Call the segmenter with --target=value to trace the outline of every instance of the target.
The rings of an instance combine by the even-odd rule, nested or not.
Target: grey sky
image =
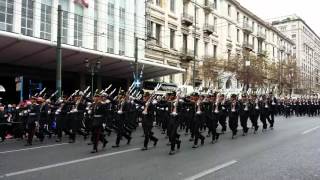
[[[298,0],[238,0],[242,5],[257,15],[261,18],[268,21],[272,21],[273,18],[278,17],[289,15],[296,14],[306,21],[306,22],[319,36],[320,34],[320,0],[302,0],[304,1]]]

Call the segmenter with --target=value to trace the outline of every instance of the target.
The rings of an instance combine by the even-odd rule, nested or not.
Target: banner
[[[87,8],[89,7],[89,0],[74,0],[74,2],[79,4]]]

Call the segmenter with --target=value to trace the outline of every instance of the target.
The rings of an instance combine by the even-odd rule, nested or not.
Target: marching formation
[[[277,98],[271,93],[263,94],[247,93],[226,95],[220,92],[214,92],[202,94],[196,92],[190,95],[185,95],[178,91],[162,95],[157,95],[157,90],[161,87],[160,83],[151,93],[142,93],[134,89],[133,84],[126,92],[120,89],[116,95],[116,89],[110,92],[111,86],[100,92],[96,91],[91,97],[90,87],[82,91],[77,90],[72,95],[54,100],[57,93],[53,93],[50,97],[46,97],[44,91],[17,105],[6,105],[0,104],[0,137],[2,142],[9,136],[19,139],[26,139],[26,146],[31,146],[35,135],[42,142],[45,137],[51,138],[54,134],[57,143],[61,141],[63,134],[69,137],[69,143],[74,143],[79,134],[86,139],[90,136],[90,143],[93,147],[92,153],[98,152],[99,141],[102,145],[104,149],[108,142],[106,138],[112,133],[116,133],[116,140],[112,148],[118,148],[121,141],[125,139],[127,144],[130,144],[132,138],[131,133],[142,125],[144,141],[142,150],[148,150],[150,141],[154,147],[159,142],[153,131],[154,126],[158,126],[163,135],[168,137],[170,148],[170,155],[174,155],[181,146],[180,133],[183,132],[185,136],[190,135],[190,140],[193,144],[192,149],[204,144],[207,137],[211,143],[216,143],[221,135],[225,133],[228,127],[232,133],[232,139],[238,135],[238,126],[240,125],[242,130],[241,134],[246,137],[251,127],[255,135],[260,128],[264,132],[268,129],[274,129],[274,115],[283,115],[287,117],[292,115],[301,116],[306,115],[311,116],[320,115],[320,100],[316,98],[300,98],[296,99],[288,98]],[[251,122],[252,127],[248,126],[248,121]],[[260,120],[263,127],[258,126]]]

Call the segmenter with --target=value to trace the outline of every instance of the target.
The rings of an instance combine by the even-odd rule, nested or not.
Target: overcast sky
[[[274,18],[289,15],[296,14],[306,21],[307,24],[320,36],[320,0],[238,0],[242,5],[257,15],[261,18],[265,20],[270,21]]]

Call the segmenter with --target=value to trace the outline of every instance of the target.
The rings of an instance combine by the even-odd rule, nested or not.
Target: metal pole
[[[135,37],[135,54],[134,52],[135,58],[135,78],[137,79],[139,75],[138,68],[138,39],[139,38]]]
[[[92,86],[91,91],[91,95],[93,98],[94,94],[94,68],[95,67],[91,66],[91,88]]]
[[[58,92],[57,97],[61,97],[62,87],[62,65],[61,48],[61,28],[62,16],[62,12],[61,5],[58,5],[58,17],[57,34],[57,39],[56,56],[56,89]]]
[[[195,0],[194,7],[194,50],[193,65],[193,88],[195,88],[195,73],[196,69],[195,71],[196,61],[196,47],[197,49],[196,44],[196,34],[197,26],[196,28],[197,22],[197,15],[196,11],[197,7],[196,8],[197,3],[196,5],[197,2]]]

